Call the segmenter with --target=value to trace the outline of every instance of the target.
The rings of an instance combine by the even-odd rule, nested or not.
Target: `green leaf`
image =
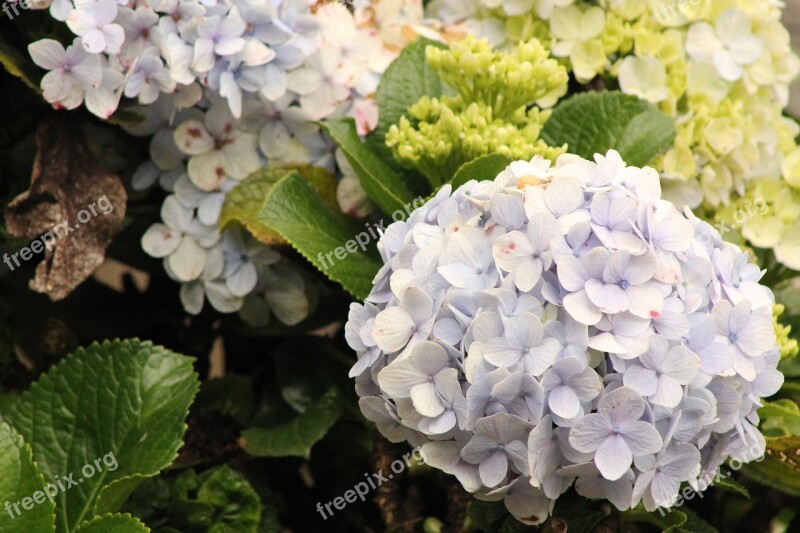
[[[38,80],[41,78],[41,73],[31,60],[7,42],[1,34],[0,36],[0,62],[7,72],[20,79],[35,92],[41,93]]]
[[[742,496],[748,499],[752,498],[751,497],[746,487],[740,483],[729,477],[728,478],[720,479],[715,482],[714,487],[722,490]]]
[[[800,435],[800,406],[790,399],[779,399],[771,402],[764,402],[764,406],[758,410],[758,414],[762,421],[761,428],[764,430],[775,430],[782,435]]]
[[[293,456],[309,458],[311,449],[315,443],[322,439],[341,414],[342,408],[338,392],[335,388],[331,388],[319,399],[308,407],[306,411],[290,422],[273,428],[249,428],[242,433],[243,447],[248,454],[258,457],[278,457]]]
[[[509,514],[504,505],[501,501],[486,501],[474,499],[468,503],[467,509],[468,523],[473,528],[476,527],[484,531],[495,531],[501,527],[502,523]]]
[[[569,152],[591,160],[596,153],[604,154],[610,149],[617,150],[624,161],[633,166],[645,166],[671,147],[676,135],[674,120],[658,110],[649,103],[636,97],[615,91],[581,93],[557,105],[542,131],[541,138],[551,146],[568,145]]]
[[[766,437],[767,447],[764,459],[758,462],[752,462],[744,466],[743,473],[760,483],[794,496],[800,496],[800,436],[784,436],[782,437]]]
[[[274,230],[280,235],[330,279],[339,283],[358,300],[363,299],[370,293],[373,278],[381,267],[381,262],[367,251],[366,245],[371,239],[368,232],[353,226],[342,214],[331,211],[297,172],[292,172],[273,186],[262,209],[257,217],[256,222]],[[364,235],[367,239],[362,248],[355,242],[356,235]],[[343,258],[336,257],[337,249]]]
[[[406,114],[409,107],[418,102],[424,95],[435,99],[442,95],[442,83],[438,75],[429,65],[426,58],[426,50],[428,46],[435,46],[441,48],[447,48],[444,44],[422,37],[420,37],[406,47],[385,71],[376,93],[376,98],[379,110],[379,125],[374,134],[379,142],[385,142],[385,135],[391,125],[397,124],[402,116]]]
[[[357,132],[354,120],[350,118],[345,118],[331,121],[326,121],[320,124],[325,133],[338,145],[345,155],[359,178],[361,185],[369,196],[386,214],[403,213],[407,215],[407,211],[415,198],[413,194],[401,177],[377,155],[361,142]]]
[[[199,489],[197,498],[199,502],[211,505],[215,508],[214,526],[225,525],[238,532],[255,532],[261,520],[262,507],[259,496],[243,475],[227,466],[223,465],[212,472],[205,480]]]
[[[675,508],[671,509],[666,509],[663,515],[658,511],[650,512],[645,511],[643,507],[639,507],[621,513],[621,516],[625,522],[640,523],[650,524],[659,528],[663,531],[676,531],[687,522],[688,518],[684,512]]]
[[[140,482],[170,465],[177,455],[185,428],[184,420],[198,387],[197,377],[192,368],[193,359],[138,340],[97,343],[77,350],[41,377],[10,409],[8,420],[32,447],[34,458],[47,479],[71,477],[80,486],[60,492],[56,498],[56,525],[58,531],[73,531],[78,524],[97,515],[116,511]]]
[[[120,109],[113,113],[113,114],[105,120],[111,124],[123,127],[132,127],[144,122],[145,118],[143,115],[127,109]]]
[[[486,154],[462,165],[455,174],[451,182],[453,190],[472,180],[482,181],[485,180],[494,180],[513,160],[501,154]]]
[[[292,171],[298,171],[312,188],[334,212],[338,210],[338,204],[336,200],[336,177],[324,169],[306,165],[291,168],[285,167],[265,167],[253,173],[231,190],[226,196],[218,222],[218,227],[222,230],[234,221],[241,224],[259,241],[266,244],[285,244],[284,239],[276,232],[259,221],[258,217],[263,208],[271,187],[282,178]]]
[[[102,516],[97,517],[90,521],[84,522],[76,529],[76,533],[144,533],[152,531],[136,518],[128,514],[107,514]]]
[[[43,495],[36,498],[41,501],[44,494],[45,481],[33,460],[31,448],[16,431],[4,422],[0,422],[0,502],[7,502],[13,507],[0,509],[0,533],[22,531],[36,533],[55,532],[54,517],[55,504],[46,498],[41,504],[31,499],[38,491]]]

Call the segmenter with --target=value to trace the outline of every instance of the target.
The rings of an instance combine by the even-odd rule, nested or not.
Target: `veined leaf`
[[[292,171],[299,171],[303,177],[331,209],[338,209],[336,198],[336,180],[334,176],[324,169],[307,165],[294,168],[280,167],[265,167],[255,172],[233,188],[226,196],[219,218],[218,227],[222,230],[232,222],[237,222],[241,224],[259,241],[266,244],[285,244],[285,240],[275,231],[259,222],[258,217],[263,208],[271,186]]]
[[[382,263],[368,252],[367,246],[372,239],[368,231],[353,226],[344,216],[331,210],[312,189],[299,173],[291,172],[272,187],[266,201],[255,222],[276,232],[333,281],[338,282],[357,299],[365,299],[372,287],[372,282]],[[367,235],[357,242],[356,235]]]
[[[0,502],[7,502],[11,507],[0,510],[0,532],[5,533],[24,532],[42,533],[55,531],[54,502],[44,498],[45,481],[33,460],[32,449],[16,431],[4,422],[0,422]],[[51,488],[49,494],[56,490]]]
[[[258,457],[276,457],[295,456],[309,458],[311,449],[315,443],[322,439],[340,416],[343,408],[336,388],[332,388],[308,407],[306,411],[290,422],[271,428],[250,428],[243,431],[241,438],[244,450],[250,455]]]
[[[322,128],[342,150],[359,178],[361,185],[372,200],[387,214],[391,214],[395,212],[405,212],[406,207],[410,205],[414,199],[414,195],[400,176],[386,163],[377,155],[361,142],[357,132],[354,120],[349,118],[320,123]]]
[[[78,533],[106,533],[110,532],[117,533],[146,533],[152,531],[136,518],[128,514],[107,514],[95,518],[90,521],[82,523],[75,531]]]
[[[79,524],[96,516],[116,511],[141,480],[154,475],[173,462],[181,445],[189,406],[198,388],[197,375],[193,372],[192,359],[139,340],[126,340],[96,344],[77,350],[42,376],[13,406],[6,419],[31,445],[34,458],[46,479],[72,479],[76,484],[56,495],[56,530],[62,532],[74,531]]]
[[[591,160],[596,153],[603,154],[614,148],[629,165],[641,167],[650,163],[658,156],[670,148],[676,136],[675,120],[657,110],[652,104],[633,96],[616,91],[582,93],[564,101],[554,108],[552,115],[541,132],[541,138],[551,146],[568,145],[569,152]]]

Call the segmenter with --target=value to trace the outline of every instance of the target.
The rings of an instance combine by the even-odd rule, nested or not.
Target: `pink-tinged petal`
[[[594,325],[598,323],[602,317],[602,313],[599,308],[592,303],[585,291],[582,290],[565,296],[563,302],[565,308],[572,318],[581,323],[587,325]]]
[[[620,435],[611,435],[599,447],[595,455],[595,463],[598,469],[604,478],[613,481],[621,478],[627,472],[631,465],[633,457],[630,449],[624,438]]]
[[[180,233],[174,231],[163,224],[158,223],[151,226],[145,233],[142,238],[142,247],[146,253],[153,257],[160,258],[166,257],[173,253],[180,243],[182,238]]]
[[[85,97],[86,106],[88,110],[100,118],[107,119],[117,110],[120,94],[101,88],[96,90],[87,91]]]
[[[569,436],[569,441],[570,445],[580,452],[589,453],[596,451],[599,447],[613,432],[613,428],[606,417],[596,413],[585,415],[570,431]]]
[[[190,179],[195,186],[204,191],[210,192],[218,189],[224,181],[226,174],[224,166],[225,162],[225,157],[218,151],[213,150],[191,157],[187,166],[187,171]]]
[[[626,290],[630,305],[628,310],[633,314],[641,318],[650,319],[659,317],[663,311],[664,299],[661,293],[658,289],[655,284],[649,282],[641,285],[630,286]]]
[[[213,68],[215,59],[214,52],[214,42],[210,39],[198,39],[194,45],[194,52],[192,62],[192,68],[198,72],[203,73],[210,71]]]
[[[214,140],[201,122],[194,120],[190,120],[180,124],[174,134],[174,141],[177,147],[183,152],[188,155],[195,156],[205,153],[213,149],[215,145]]]
[[[373,339],[380,348],[389,353],[397,351],[404,347],[408,342],[412,334],[412,329],[415,325],[413,321],[406,311],[397,307],[393,307],[383,311],[377,315],[373,332]]]
[[[219,56],[229,56],[238,53],[245,49],[246,41],[240,37],[223,39],[216,43],[214,50]]]

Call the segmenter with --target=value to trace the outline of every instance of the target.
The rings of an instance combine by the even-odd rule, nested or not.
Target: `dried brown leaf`
[[[57,301],[67,296],[102,264],[107,246],[118,231],[125,215],[127,195],[123,185],[118,177],[104,169],[91,152],[83,134],[69,117],[59,116],[42,122],[37,132],[38,151],[32,174],[30,188],[12,201],[6,208],[6,228],[11,235],[31,239],[41,236],[46,246],[44,260],[37,266],[35,278],[30,282],[31,289],[49,295],[52,300]]]

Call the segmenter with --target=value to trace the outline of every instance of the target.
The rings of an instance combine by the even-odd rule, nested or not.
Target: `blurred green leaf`
[[[752,462],[744,466],[742,472],[749,477],[762,484],[794,496],[800,496],[800,436],[784,436],[782,437],[766,437],[767,446],[765,458],[759,462]]]
[[[318,400],[309,406],[307,410],[292,421],[273,428],[249,428],[242,433],[243,447],[248,454],[257,457],[280,457],[293,456],[309,458],[313,445],[323,438],[342,413],[342,407],[338,392],[332,388]]]

